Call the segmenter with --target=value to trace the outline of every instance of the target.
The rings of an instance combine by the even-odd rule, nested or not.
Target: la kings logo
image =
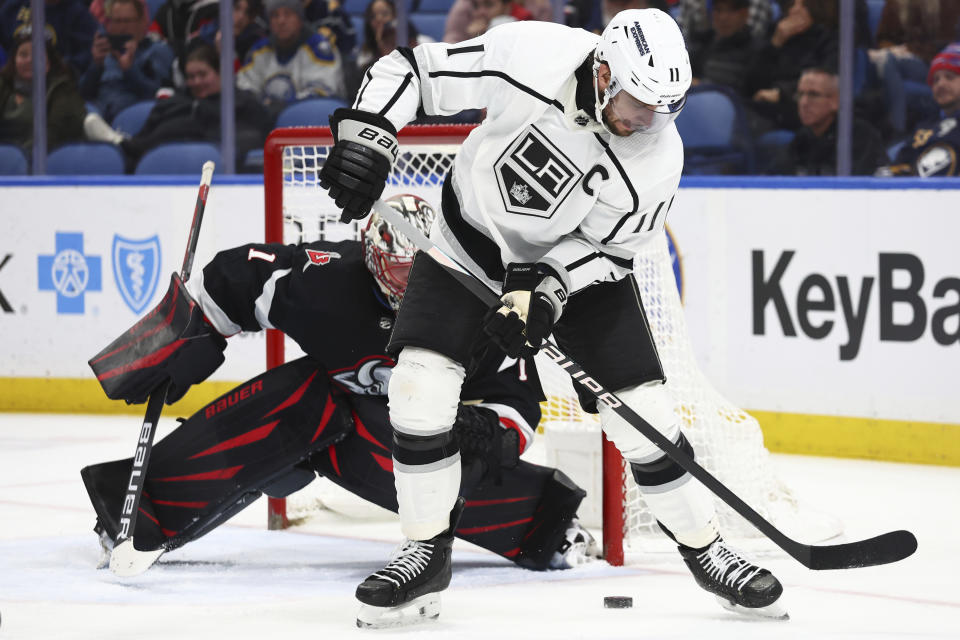
[[[494,166],[500,192],[506,211],[516,214],[550,218],[584,175],[537,127],[532,125],[513,141],[496,162]]]

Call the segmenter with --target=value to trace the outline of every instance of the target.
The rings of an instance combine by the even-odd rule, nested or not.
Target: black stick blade
[[[810,569],[821,570],[856,568],[887,564],[907,558],[917,550],[917,540],[910,531],[899,530],[880,535],[869,539],[845,544],[810,547],[809,562],[804,562]]]

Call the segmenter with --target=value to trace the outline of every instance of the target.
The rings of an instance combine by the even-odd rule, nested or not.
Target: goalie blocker
[[[396,513],[397,505],[391,458],[392,430],[383,398],[347,394],[330,386],[326,373],[312,358],[304,357],[262,374],[207,404],[154,447],[134,536],[138,551],[173,550],[207,533],[252,503],[261,493],[281,498],[308,485],[318,473],[358,496]],[[515,432],[502,430],[495,412],[483,407],[461,405],[454,428],[464,462],[462,494],[468,499],[456,535],[531,569],[564,568],[563,553],[571,544],[571,522],[585,493],[561,472],[517,459]],[[97,515],[97,532],[113,540],[119,528],[118,517],[132,458],[87,466],[80,472]]]
[[[171,404],[182,397],[190,386],[205,379],[223,363],[226,341],[205,319],[202,310],[187,291],[179,275],[173,273],[167,293],[155,308],[90,360],[89,364],[108,397],[115,400],[121,399],[130,404],[140,404],[147,400],[150,393],[169,380],[170,384],[165,403]]]

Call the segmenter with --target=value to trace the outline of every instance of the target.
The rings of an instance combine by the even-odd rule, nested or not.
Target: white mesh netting
[[[724,399],[708,382],[698,368],[689,339],[665,235],[638,256],[635,270],[646,310],[686,437],[694,445],[698,462],[784,532],[807,542],[821,541],[841,534],[840,523],[833,518],[802,508],[775,474],[757,421]],[[323,238],[333,240],[360,237],[361,223],[339,224],[339,212],[318,184],[317,172],[326,154],[326,146],[288,146],[283,149],[283,182],[282,205],[284,243],[305,242]],[[600,482],[579,481],[578,475],[599,473],[599,420],[581,411],[568,376],[545,358],[538,358],[538,367],[548,401],[544,405],[541,426],[548,431],[587,434],[596,450],[594,464],[579,462],[579,468],[567,472],[595,494]],[[430,202],[439,212],[442,180],[451,167],[458,140],[445,144],[402,144],[402,150],[383,197],[411,192]],[[660,550],[671,547],[657,528],[626,468],[605,471],[619,474],[625,487],[623,548],[628,553]],[[327,506],[356,517],[376,517],[381,511],[346,498],[341,490],[317,481],[303,491],[287,499],[287,512],[292,521],[305,517]],[[718,500],[718,511],[724,535],[755,551],[767,548],[757,531]],[[547,456],[547,461],[563,467],[562,461],[573,458],[561,454]],[[300,352],[290,341],[286,342],[288,360]],[[547,437],[547,443],[563,440]],[[600,526],[595,520],[587,525]]]

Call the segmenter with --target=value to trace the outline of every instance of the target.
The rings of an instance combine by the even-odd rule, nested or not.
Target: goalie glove
[[[397,154],[398,141],[395,128],[387,119],[375,113],[339,107],[330,118],[335,143],[319,173],[320,186],[328,191],[336,206],[342,209],[341,222],[363,219],[368,213],[375,201],[380,197]]]
[[[508,356],[516,358],[536,354],[544,340],[548,337],[563,311],[567,297],[567,292],[560,278],[552,268],[541,263],[511,263],[507,269],[500,306],[493,306],[486,314],[483,321],[483,330]]]
[[[206,320],[200,307],[189,294],[178,274],[173,273],[167,293],[154,309],[88,362],[109,399],[123,399],[129,404],[138,404],[146,401],[152,392],[165,382],[170,381],[165,403],[171,404],[184,395],[190,386],[207,378],[224,360],[223,352],[227,342]]]

